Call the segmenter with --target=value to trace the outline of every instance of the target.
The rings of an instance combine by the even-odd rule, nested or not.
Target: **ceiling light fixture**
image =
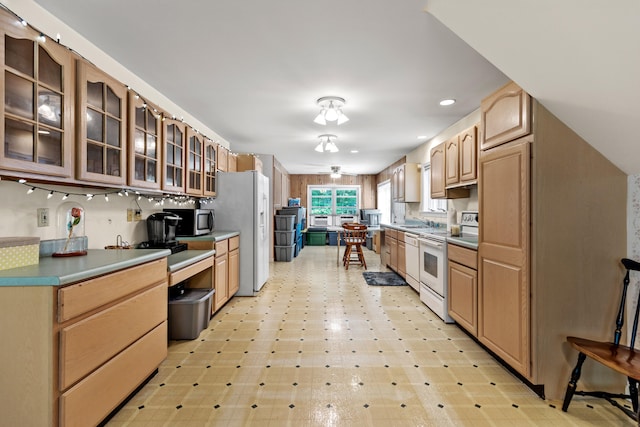
[[[454,99],[443,99],[445,100],[441,100],[439,104],[442,106],[447,106],[452,105],[457,101]]]
[[[341,166],[331,166],[331,171],[330,177],[333,179],[341,178],[340,167]]]
[[[316,147],[315,146],[315,151],[320,152],[329,152],[334,153],[340,151],[334,142],[337,137],[336,135],[330,134],[323,134],[318,136],[318,138],[320,141]]]
[[[315,123],[325,125],[329,122],[336,121],[338,125],[342,124],[350,120],[342,111],[342,108],[346,102],[344,98],[333,96],[325,96],[327,97],[322,97],[317,100],[317,104],[321,107],[321,110],[314,120]]]

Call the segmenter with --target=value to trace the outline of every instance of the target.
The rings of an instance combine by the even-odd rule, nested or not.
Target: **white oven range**
[[[420,234],[419,242],[420,254],[420,269],[419,273],[420,285],[420,299],[427,306],[446,323],[454,323],[454,321],[448,314],[448,308],[447,300],[448,296],[447,275],[447,253],[446,232],[440,233],[424,233]]]

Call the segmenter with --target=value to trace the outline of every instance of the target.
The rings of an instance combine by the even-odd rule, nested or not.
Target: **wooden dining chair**
[[[630,271],[640,271],[640,263],[623,257],[621,261],[626,270],[619,309],[616,318],[613,342],[605,342],[570,336],[566,340],[579,352],[577,364],[572,372],[566,391],[563,403],[562,410],[566,412],[574,394],[582,396],[592,396],[605,399],[633,419],[638,421],[638,382],[640,378],[640,359],[634,348],[638,325],[640,310],[640,303],[636,307],[629,346],[620,344],[624,319],[627,292],[630,281]],[[581,375],[582,366],[587,356],[601,364],[622,374],[628,378],[629,388],[629,394],[621,393],[617,394],[601,391],[576,391],[578,381]],[[633,411],[622,405],[614,399],[630,399]]]
[[[357,264],[361,265],[366,269],[366,263],[363,251],[362,246],[366,244],[367,226],[359,223],[344,223],[342,226],[344,231],[342,233],[345,244],[345,249],[343,257],[343,264],[348,271],[348,269],[350,264]]]

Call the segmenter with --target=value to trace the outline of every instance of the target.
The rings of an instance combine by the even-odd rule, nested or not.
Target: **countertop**
[[[215,230],[210,233],[204,235],[189,237],[176,237],[176,240],[180,242],[199,241],[217,241],[224,240],[238,235],[241,233],[238,231]]]
[[[109,273],[166,257],[172,254],[168,249],[131,249],[127,250],[121,249],[113,250],[91,249],[83,256],[57,258],[51,257],[42,257],[37,264],[0,271],[0,287],[7,286],[58,286],[85,280],[89,278]]]
[[[422,233],[433,234],[437,234],[444,237],[447,242],[474,250],[478,250],[478,239],[477,235],[471,235],[451,236],[444,227],[429,227],[421,225],[411,224],[386,224],[380,224],[384,228],[390,228],[401,231],[418,235]]]
[[[168,271],[172,273],[188,266],[204,259],[215,256],[215,250],[188,250],[169,255],[168,257]]]

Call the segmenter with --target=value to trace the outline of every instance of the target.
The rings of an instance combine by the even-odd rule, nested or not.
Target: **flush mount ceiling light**
[[[439,105],[444,106],[454,105],[453,104],[457,101],[454,99],[445,99],[441,101],[440,101]]]
[[[317,104],[321,107],[321,110],[314,120],[314,122],[325,126],[328,122],[337,121],[338,126],[339,125],[348,121],[348,117],[341,111],[346,102],[344,98],[333,96],[325,96],[327,97],[322,97],[317,100]]]
[[[315,151],[320,152],[329,152],[334,153],[339,151],[337,147],[334,142],[337,138],[337,136],[332,134],[323,134],[318,136],[319,141],[320,140],[319,144],[315,147]]]

